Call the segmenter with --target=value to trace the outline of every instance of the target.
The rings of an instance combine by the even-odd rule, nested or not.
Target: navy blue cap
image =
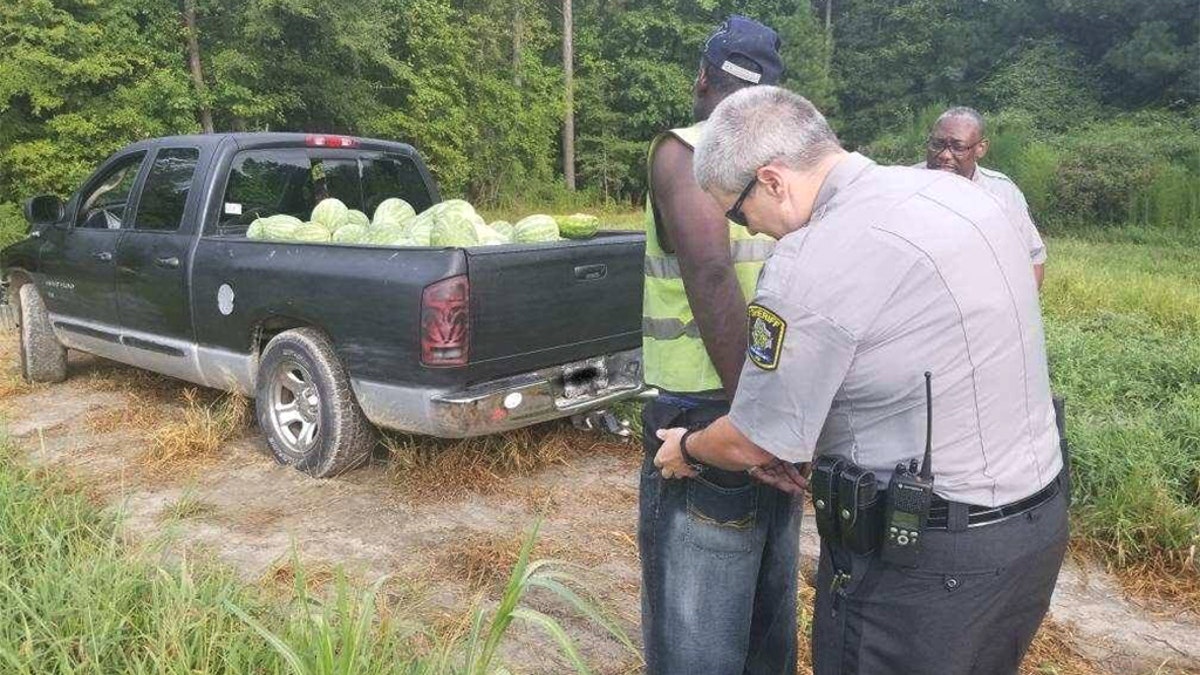
[[[734,15],[729,17],[705,44],[704,58],[710,65],[744,81],[754,84],[777,84],[783,75],[784,68],[779,51],[781,44],[778,34],[770,28],[746,16]]]

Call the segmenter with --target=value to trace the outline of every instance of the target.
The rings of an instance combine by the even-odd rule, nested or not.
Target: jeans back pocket
[[[727,488],[716,485],[700,477],[687,479],[687,540],[693,545],[701,549],[719,553],[739,553],[751,551],[755,542],[759,492],[757,484],[751,483],[743,486]]]

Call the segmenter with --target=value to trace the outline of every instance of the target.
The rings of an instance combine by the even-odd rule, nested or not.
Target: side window
[[[145,152],[138,152],[122,159],[105,173],[90,189],[82,200],[75,221],[76,227],[95,229],[120,229],[125,216],[126,206],[143,160],[145,156]]]
[[[312,169],[308,155],[303,149],[248,150],[236,156],[231,167],[219,220],[222,230],[244,228],[257,218],[285,213],[307,221],[313,202]]]
[[[138,230],[165,231],[172,232],[179,229],[199,157],[199,150],[195,148],[169,148],[158,150],[144,185],[134,221],[134,228]]]

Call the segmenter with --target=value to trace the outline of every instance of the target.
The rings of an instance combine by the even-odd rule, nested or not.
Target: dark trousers
[[[658,429],[675,427],[702,428],[729,411],[725,404],[707,404],[702,408],[686,409],[654,401],[647,404],[643,412],[645,458],[640,481],[638,536],[642,567],[642,624],[647,671],[651,675],[723,675],[795,673],[796,663],[796,614],[798,542],[802,501],[752,481],[747,475],[707,468],[698,479],[664,480],[652,462],[661,443],[654,434]]]
[[[1049,606],[1050,600],[1066,549],[1068,536],[1067,505],[1060,478],[1060,492],[1041,506],[998,523],[958,531],[930,530],[925,535],[920,566],[910,569],[888,565],[876,554],[861,557],[822,541],[812,639],[815,675],[867,674],[872,675],[1014,675]],[[844,584],[834,585],[835,567],[851,576]]]

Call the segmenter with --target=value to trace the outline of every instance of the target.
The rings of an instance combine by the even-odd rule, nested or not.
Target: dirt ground
[[[271,584],[288,579],[294,550],[308,571],[326,574],[337,565],[365,580],[391,575],[396,600],[431,626],[449,626],[479,597],[494,597],[515,557],[522,537],[540,515],[544,520],[535,557],[560,558],[581,566],[578,573],[637,643],[639,578],[635,530],[639,448],[629,441],[577,431],[566,424],[544,425],[477,448],[504,456],[490,461],[471,456],[473,446],[420,439],[395,439],[370,466],[333,480],[315,480],[274,463],[252,422],[237,425],[228,441],[167,464],[154,461],[154,446],[162,446],[165,426],[218,399],[202,391],[188,407],[185,385],[85,356],[72,355],[70,380],[62,385],[29,387],[15,383],[11,334],[0,339],[6,379],[0,382],[0,413],[32,461],[68,473],[106,504],[123,512],[126,531],[139,541],[167,541],[174,555],[213,555],[251,581]],[[1200,672],[1200,617],[1195,608],[1152,612],[1125,597],[1112,577],[1089,563],[1074,561],[1063,571],[1049,623],[1025,669],[1031,673],[1157,673]],[[533,597],[535,606],[561,618],[591,664],[604,673],[639,672],[639,658],[555,600]],[[530,629],[519,629],[505,656],[518,673],[569,673],[550,641]],[[806,521],[801,549],[809,567],[817,548],[814,530]]]

